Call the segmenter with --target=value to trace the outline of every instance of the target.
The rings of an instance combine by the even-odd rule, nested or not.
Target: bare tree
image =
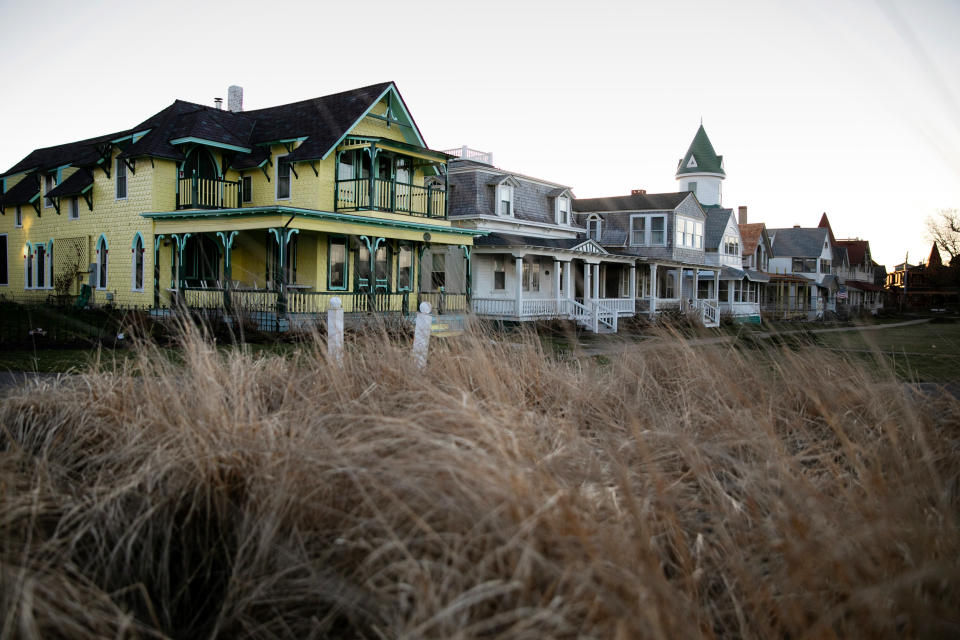
[[[960,210],[954,209],[940,209],[935,216],[929,216],[926,220],[927,237],[935,242],[941,251],[945,251],[949,254],[951,261],[960,254]]]

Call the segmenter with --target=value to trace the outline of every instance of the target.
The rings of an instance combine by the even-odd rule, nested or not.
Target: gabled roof
[[[724,233],[732,214],[732,209],[727,209],[711,207],[705,207],[706,215],[706,219],[704,225],[704,247],[708,249],[718,248],[723,239]]]
[[[850,265],[849,255],[846,247],[834,244],[832,248],[832,260],[833,266],[846,265]]]
[[[820,257],[824,244],[828,238],[828,230],[823,228],[782,228],[780,229],[771,229],[770,232],[774,235],[773,246],[773,252],[775,257]]]
[[[725,176],[723,165],[722,156],[717,155],[710,141],[702,124],[701,124],[689,148],[679,163],[676,175],[711,173]],[[690,163],[691,157],[696,162]],[[696,166],[688,166],[694,164]]]
[[[577,199],[573,201],[574,211],[582,213],[589,212],[618,211],[669,210],[674,209],[687,198],[691,196],[691,192],[672,192],[660,194],[633,194],[629,195],[597,198]]]
[[[867,257],[869,253],[869,242],[866,240],[852,239],[850,240],[836,240],[836,245],[846,249],[848,259],[848,263],[852,266],[869,266],[867,263]]]
[[[837,242],[833,233],[832,228],[827,217],[827,215],[824,211],[817,228],[823,228],[828,230],[829,236],[831,243]]]
[[[938,247],[936,242],[933,242],[932,248],[927,263],[927,267],[933,267],[937,268],[942,267],[942,261]]]
[[[39,195],[40,187],[39,174],[31,174],[21,180],[7,191],[0,199],[0,206],[5,207],[29,204]]]
[[[765,230],[765,223],[748,223],[738,225],[741,237],[741,255],[746,256],[753,255],[757,247],[761,241]]]

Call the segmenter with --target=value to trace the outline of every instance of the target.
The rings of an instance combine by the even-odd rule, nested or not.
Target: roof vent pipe
[[[218,97],[214,99],[215,107],[217,110],[221,110],[222,108],[223,99]]]
[[[232,112],[243,112],[243,88],[236,85],[232,85],[228,87],[228,109]]]

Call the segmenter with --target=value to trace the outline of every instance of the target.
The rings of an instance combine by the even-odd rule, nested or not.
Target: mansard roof
[[[702,124],[701,124],[689,148],[679,163],[676,175],[711,173],[725,176],[722,157],[717,155],[710,141]],[[695,166],[690,166],[690,158],[694,159]]]
[[[28,171],[44,171],[67,165],[91,167],[103,159],[100,147],[105,143],[116,142],[127,145],[121,155],[126,158],[146,156],[182,160],[184,156],[179,146],[183,142],[198,142],[221,148],[234,153],[231,164],[235,169],[259,166],[267,158],[262,146],[272,143],[297,140],[302,143],[287,157],[291,161],[319,160],[326,156],[373,106],[392,90],[395,98],[391,104],[411,131],[411,139],[423,145],[423,139],[394,84],[390,81],[344,92],[278,106],[242,112],[233,112],[190,102],[178,100],[134,127],[123,131],[64,145],[35,150],[1,176]]]

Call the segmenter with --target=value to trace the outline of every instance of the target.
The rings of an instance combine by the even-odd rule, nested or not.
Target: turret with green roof
[[[701,124],[685,155],[679,161],[676,174],[676,178],[680,183],[679,191],[692,191],[703,205],[708,206],[714,205],[720,206],[722,202],[722,182],[725,177],[722,156],[717,155],[702,124]]]

